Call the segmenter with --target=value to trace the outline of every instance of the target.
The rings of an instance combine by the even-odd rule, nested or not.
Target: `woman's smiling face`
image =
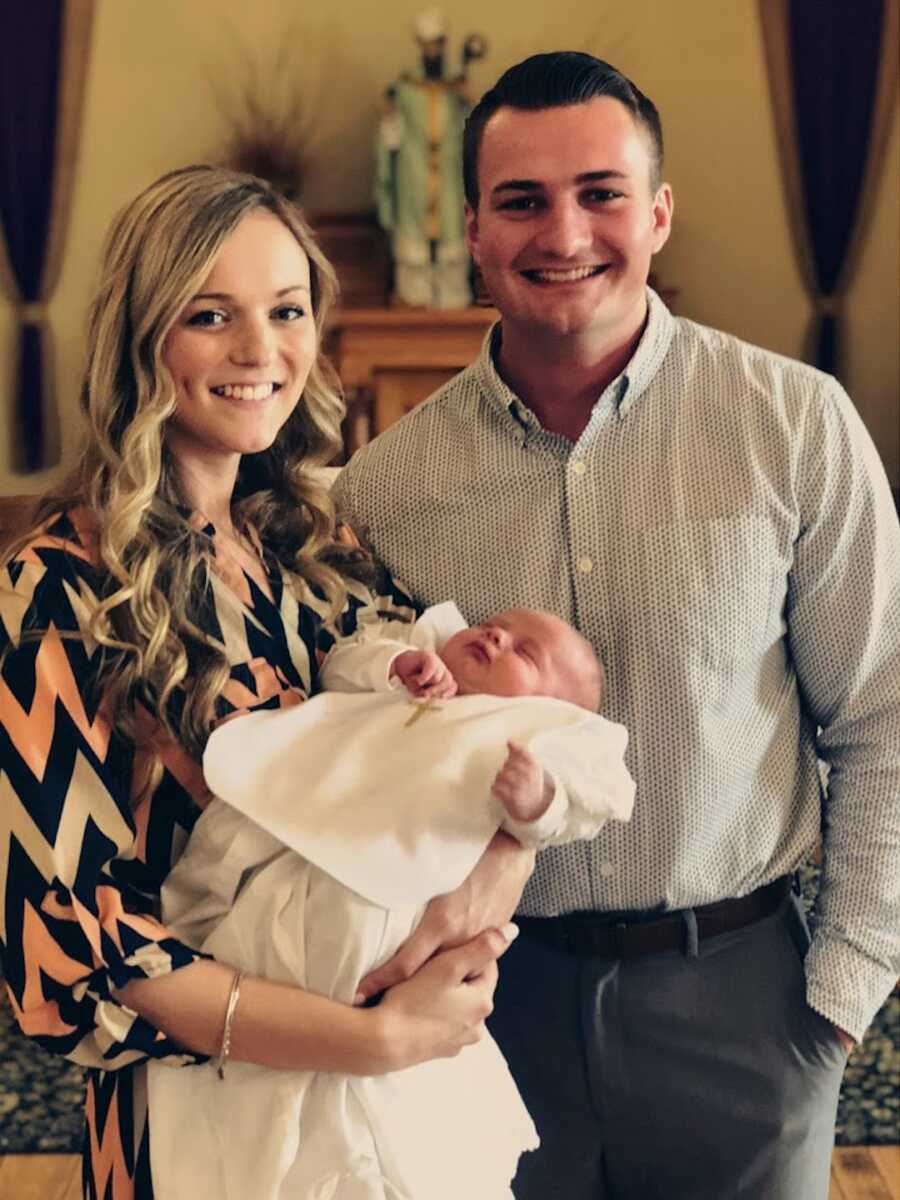
[[[236,470],[241,455],[267,450],[300,399],[318,349],[311,303],[309,260],[291,231],[271,212],[262,208],[251,211],[225,240],[211,270],[166,337],[162,358],[176,385],[176,409],[167,426],[167,443],[173,456],[188,470],[193,462]]]

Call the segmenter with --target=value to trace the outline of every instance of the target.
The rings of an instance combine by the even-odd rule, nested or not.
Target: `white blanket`
[[[505,760],[509,738],[527,746],[552,774],[560,789],[560,802],[542,820],[544,842],[594,836],[607,819],[629,819],[635,788],[623,761],[628,736],[624,728],[565,701],[543,697],[510,698],[476,695],[423,704],[401,690],[384,693],[326,693],[305,704],[278,712],[257,712],[228,723],[212,734],[204,759],[205,777],[213,792],[338,880],[378,905],[419,904],[455,889],[466,878],[501,823],[509,824],[501,805],[490,797],[490,784]]]

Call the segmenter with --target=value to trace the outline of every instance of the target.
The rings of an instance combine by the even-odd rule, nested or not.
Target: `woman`
[[[214,723],[243,709],[300,703],[315,686],[317,659],[338,630],[349,633],[368,594],[351,578],[365,564],[336,541],[332,507],[312,470],[336,452],[342,409],[319,345],[335,287],[333,275],[296,211],[259,180],[210,167],[191,167],[164,176],[134,201],[114,223],[92,312],[81,402],[90,431],[79,467],[60,495],[43,500],[35,529],[5,554],[0,615],[3,810],[11,832],[0,849],[0,943],[11,1002],[23,1032],[88,1068],[84,1194],[120,1200],[151,1196],[144,1076],[148,1057],[181,1067],[212,1055],[279,1067],[375,1074],[455,1052],[477,1037],[495,984],[495,960],[507,943],[496,930],[434,958],[372,1008],[346,1006],[286,985],[245,977],[185,946],[155,919],[159,891],[207,797],[198,761]],[[378,606],[403,608],[405,597],[390,591]]]

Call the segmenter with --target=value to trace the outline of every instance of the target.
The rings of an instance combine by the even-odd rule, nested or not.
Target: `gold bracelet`
[[[225,1067],[230,1054],[232,1027],[239,998],[242,979],[244,974],[242,970],[237,970],[234,975],[226,1010],[220,1047],[216,1062],[216,1071],[219,1079],[224,1081]]]

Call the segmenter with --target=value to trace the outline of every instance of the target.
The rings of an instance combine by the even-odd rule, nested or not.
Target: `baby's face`
[[[578,691],[576,684],[583,671],[584,652],[579,639],[565,622],[551,614],[534,610],[516,609],[501,613],[480,625],[459,632],[449,639],[440,651],[440,656],[456,679],[459,694],[488,694],[500,696],[541,695],[569,699]]]

